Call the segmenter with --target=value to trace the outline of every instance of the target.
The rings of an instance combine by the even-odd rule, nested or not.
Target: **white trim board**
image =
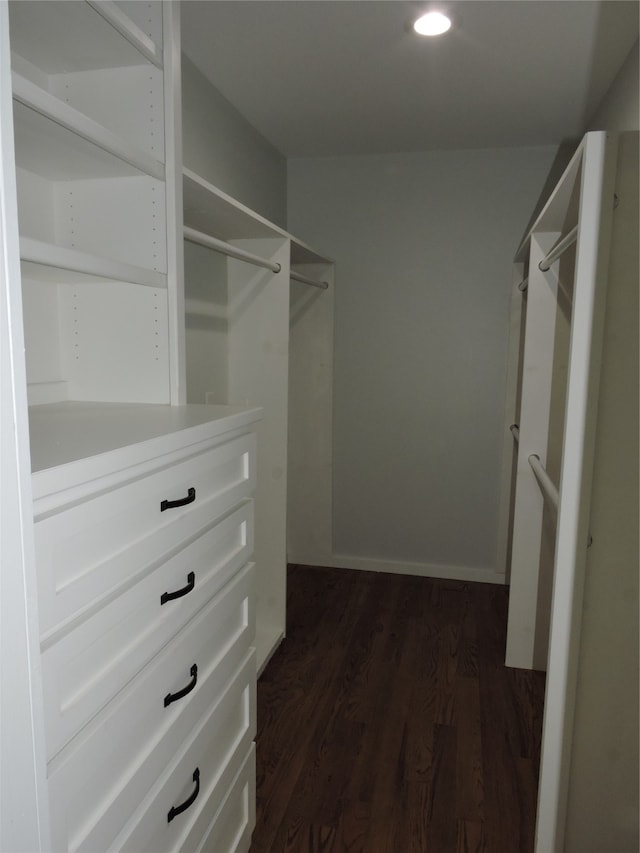
[[[256,624],[256,636],[255,641],[257,678],[261,675],[284,639],[286,633],[278,628],[266,625],[267,626]]]
[[[462,581],[498,584],[503,585],[505,581],[505,574],[492,569],[445,565],[440,565],[412,562],[402,562],[382,560],[374,558],[358,557],[346,555],[334,554],[332,560],[332,567],[368,571]]]
[[[288,549],[287,554],[287,565],[300,565],[318,567],[337,568],[334,557],[330,554],[325,553],[308,551],[297,551]]]

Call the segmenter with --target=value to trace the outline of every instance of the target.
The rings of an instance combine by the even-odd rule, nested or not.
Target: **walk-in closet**
[[[413,26],[418,9],[410,2],[209,2],[202,0],[0,0],[0,828],[0,850],[255,853],[427,850],[431,853],[629,853],[638,843],[638,8],[636,3],[452,2],[438,35]]]

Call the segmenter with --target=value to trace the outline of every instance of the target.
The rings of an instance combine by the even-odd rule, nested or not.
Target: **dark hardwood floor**
[[[518,853],[531,853],[533,844],[544,685],[543,674],[503,667],[508,593],[504,587],[354,571],[290,566],[288,580],[288,635],[258,682],[257,793],[257,824],[250,853]]]

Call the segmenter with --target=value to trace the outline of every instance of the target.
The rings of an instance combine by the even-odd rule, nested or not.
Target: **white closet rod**
[[[577,239],[578,229],[577,224],[566,236],[558,241],[553,248],[540,262],[538,266],[541,271],[545,272],[549,270],[551,266]]]
[[[291,270],[290,273],[290,278],[296,281],[315,287],[325,290],[328,288],[329,284],[325,281],[321,281],[313,279],[295,271]]]
[[[516,443],[519,443],[519,426],[515,423],[510,426],[510,430]]]
[[[184,238],[189,241],[212,249],[226,255],[260,267],[268,269],[274,273],[279,273],[281,270],[281,265],[273,262],[204,233],[198,231],[188,226],[184,226]]]
[[[535,454],[531,454],[528,458],[529,463],[538,482],[544,494],[549,500],[557,512],[559,501],[559,494],[557,489],[544,468],[541,463],[539,456]]]
[[[526,276],[518,285],[518,290],[521,292],[525,292],[528,288],[528,276]]]

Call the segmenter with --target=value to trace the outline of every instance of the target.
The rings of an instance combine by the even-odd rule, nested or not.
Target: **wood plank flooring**
[[[508,593],[505,587],[344,570],[295,566],[289,568],[287,637],[258,682],[257,793],[257,822],[250,853],[532,853],[544,688],[543,674],[503,667]]]

